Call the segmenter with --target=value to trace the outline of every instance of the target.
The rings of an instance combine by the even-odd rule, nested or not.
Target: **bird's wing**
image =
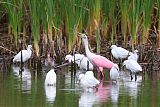
[[[28,58],[28,51],[26,50],[22,50],[23,62],[24,60],[24,59]],[[21,61],[21,50],[14,58],[13,60],[17,61]]]
[[[111,67],[115,64],[106,58],[102,56],[98,55],[94,56],[96,57],[93,57],[92,61],[93,65],[100,67],[106,68],[110,68],[108,69],[113,68]]]
[[[139,65],[137,61],[133,60],[129,60],[128,62],[128,66],[130,69],[131,70],[137,72],[138,71],[142,71],[142,67]]]
[[[129,54],[129,51],[121,47],[117,47],[117,50],[116,50],[119,56],[122,56],[122,58],[126,58]]]

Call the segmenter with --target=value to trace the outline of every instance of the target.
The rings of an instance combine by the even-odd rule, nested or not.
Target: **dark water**
[[[21,77],[19,74],[19,67],[14,67],[12,66],[10,71],[0,71],[0,107],[79,107],[134,107],[156,107],[160,106],[160,83],[158,79],[155,79],[157,75],[152,79],[146,75],[142,76],[138,76],[137,82],[133,81],[131,82],[129,77],[125,77],[116,84],[110,84],[109,79],[108,73],[106,73],[106,77],[99,87],[97,92],[84,92],[79,85],[75,83],[76,79],[72,76],[71,72],[68,67],[61,69],[56,72],[57,76],[57,83],[56,87],[50,87],[44,86],[44,82],[46,73],[49,69],[41,71],[41,73],[37,73],[36,70],[30,69],[25,67]]]

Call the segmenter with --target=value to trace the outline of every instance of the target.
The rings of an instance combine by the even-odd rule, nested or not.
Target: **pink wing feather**
[[[92,58],[92,62],[95,66],[99,67],[108,68],[108,69],[112,68],[112,67],[114,63],[109,60],[108,59],[104,57],[99,55],[95,55],[93,59]]]

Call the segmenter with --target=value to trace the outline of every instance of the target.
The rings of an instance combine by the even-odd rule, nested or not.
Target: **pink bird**
[[[100,55],[97,55],[93,53],[89,50],[88,43],[88,39],[86,35],[81,33],[79,33],[79,36],[82,38],[85,48],[86,55],[87,57],[90,61],[96,68],[99,74],[100,71],[102,74],[102,78],[104,78],[103,68],[111,69],[114,64],[114,63],[109,60],[106,58]]]

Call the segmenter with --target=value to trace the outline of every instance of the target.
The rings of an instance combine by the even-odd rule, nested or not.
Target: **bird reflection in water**
[[[79,106],[82,107],[80,106],[87,107],[92,107],[93,105],[105,102],[107,102],[109,97],[110,91],[110,85],[103,85],[103,82],[101,82],[98,87],[98,90],[96,92],[94,91],[91,92],[90,90],[90,92],[86,91],[84,91],[81,95],[80,99],[79,100]]]
[[[13,71],[14,73],[18,78],[21,82],[21,90],[23,90],[23,92],[30,92],[31,90],[31,73],[29,69],[25,67],[23,67],[24,71],[20,73],[20,67],[13,66],[12,69],[13,67]]]
[[[47,101],[53,103],[55,101],[56,93],[56,86],[49,86],[45,85],[45,92]]]
[[[115,84],[111,84],[110,91],[110,97],[114,107],[118,107],[118,103],[119,93],[119,85]]]

